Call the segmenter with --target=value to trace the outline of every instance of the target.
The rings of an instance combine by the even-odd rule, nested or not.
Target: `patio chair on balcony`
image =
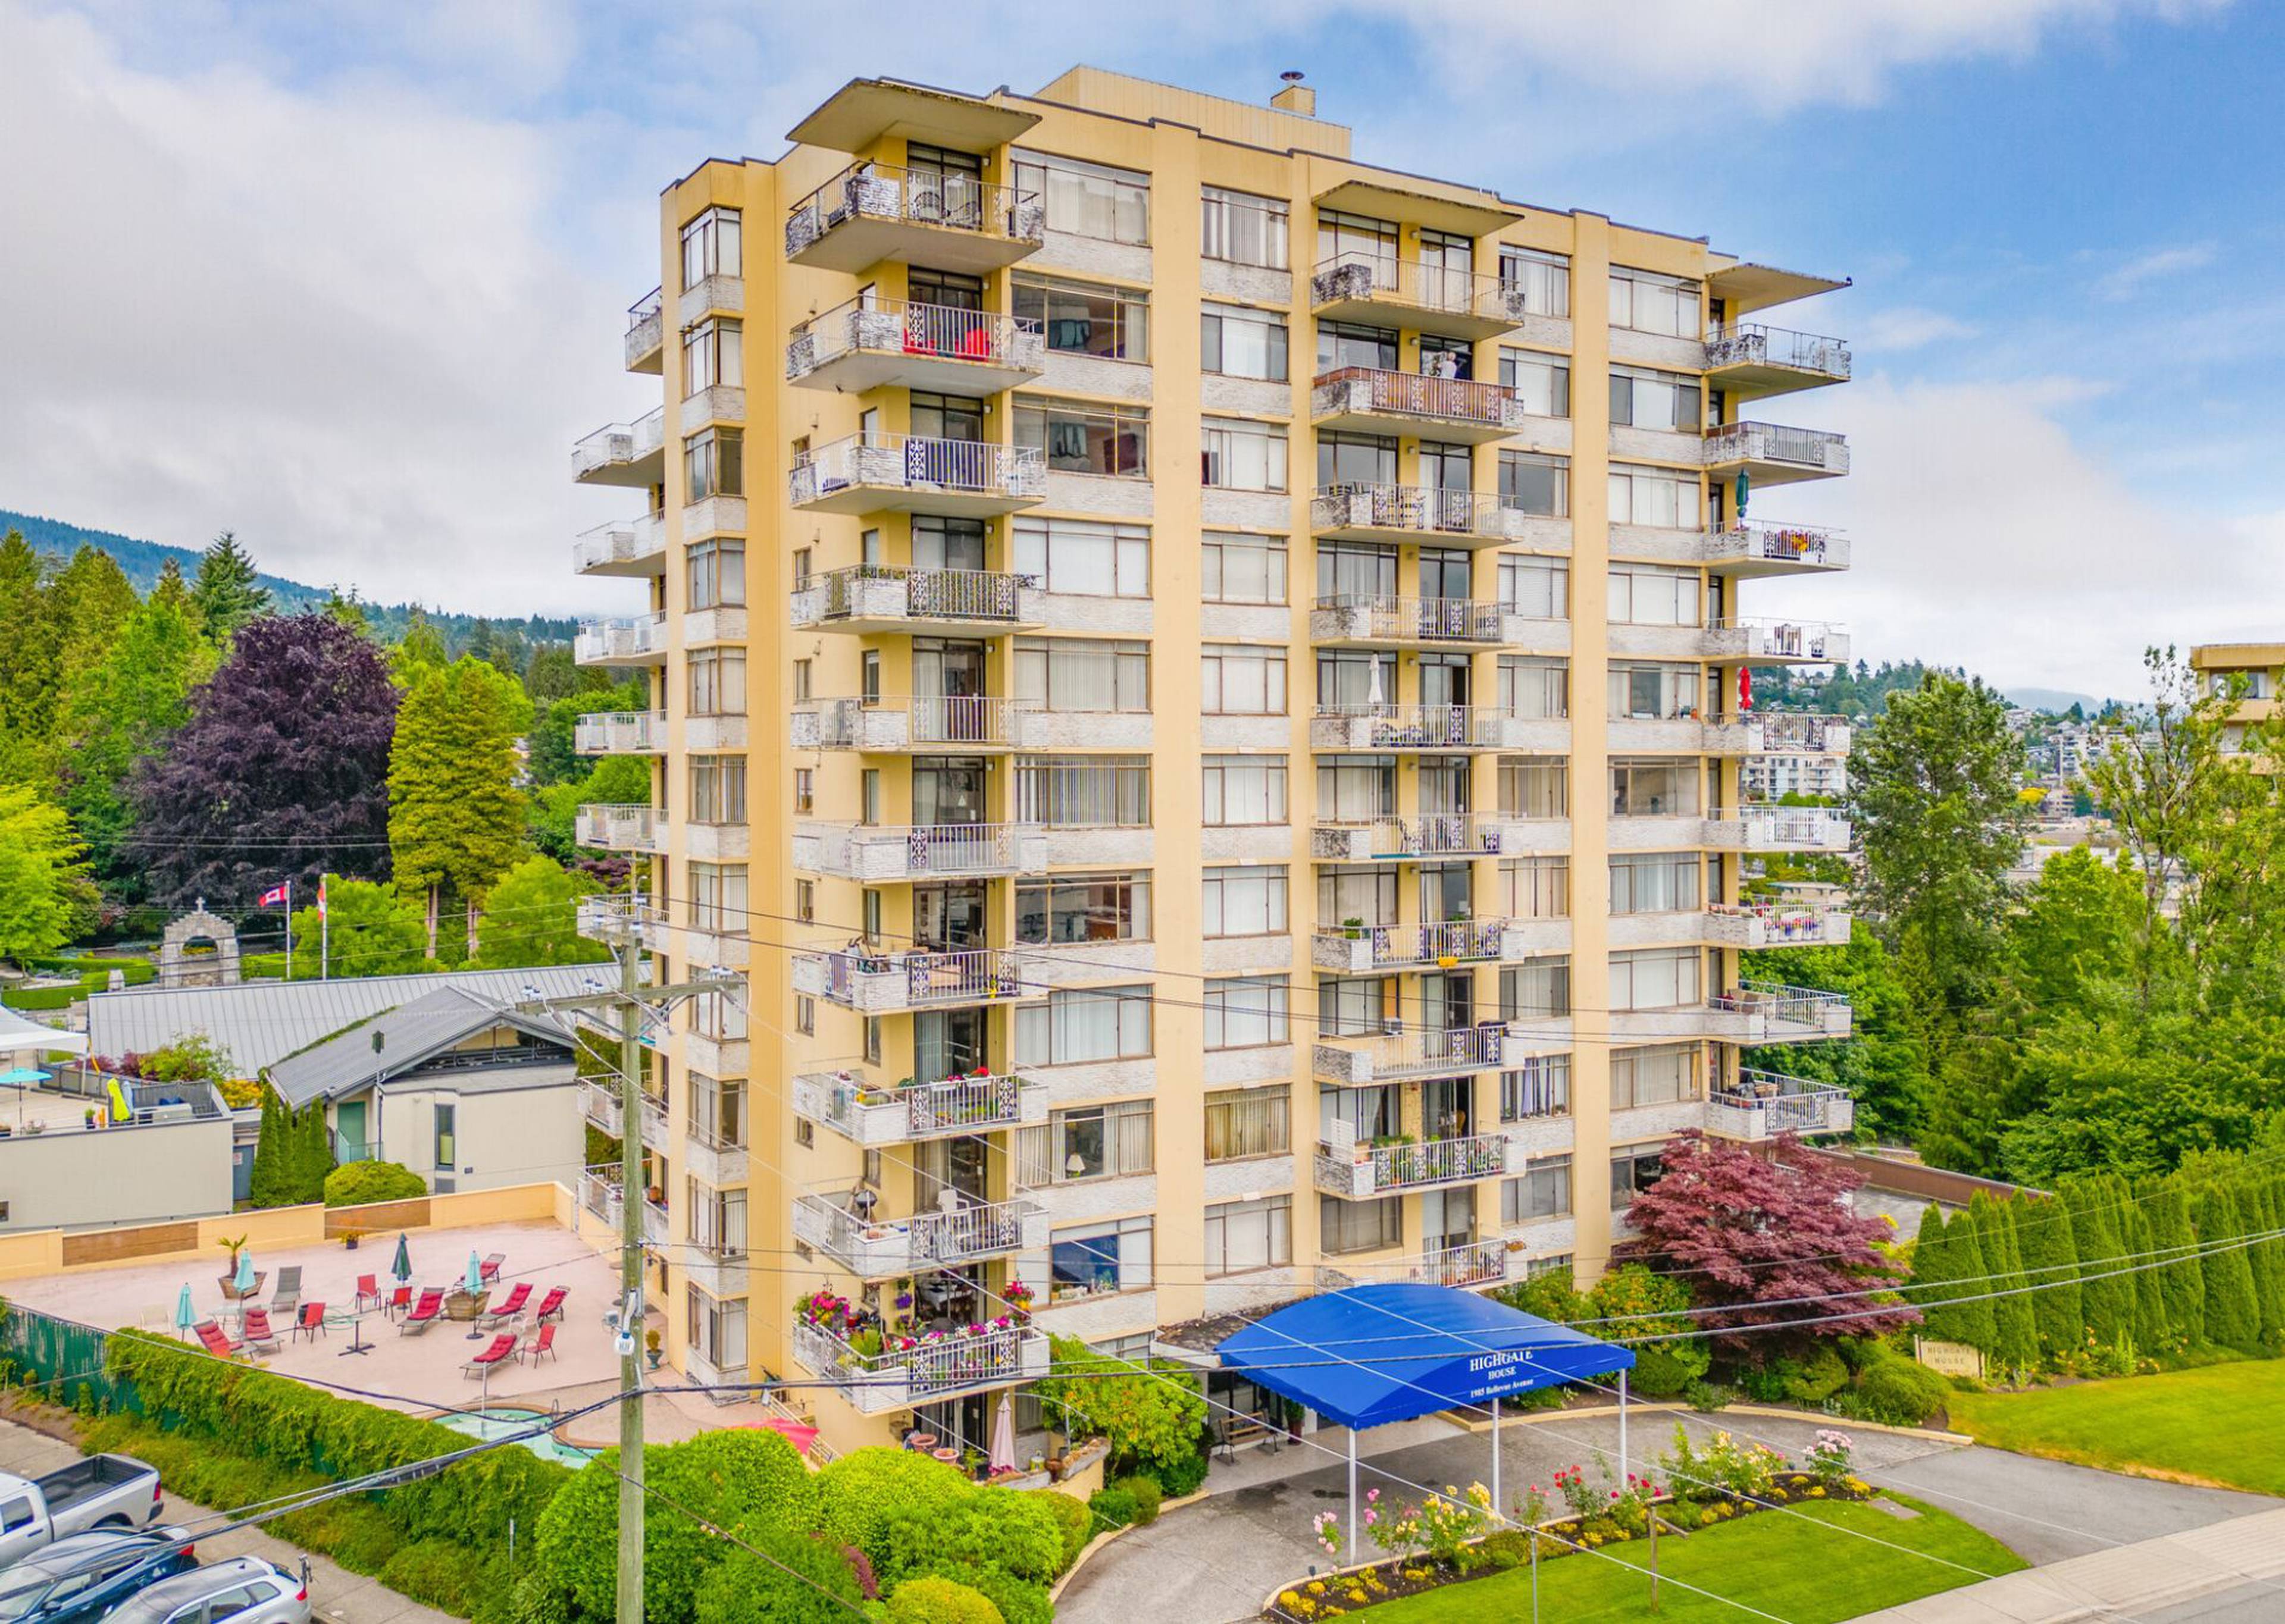
[[[563,1316],[563,1306],[568,1295],[568,1289],[552,1285],[542,1297],[533,1316],[535,1324],[544,1325],[552,1320],[560,1322]]]
[[[244,1319],[242,1345],[253,1352],[264,1354],[275,1353],[279,1347],[279,1340],[271,1327],[269,1313],[264,1309],[256,1307],[247,1310]]]
[[[279,1267],[271,1300],[268,1306],[271,1314],[289,1320],[300,1304],[302,1266],[287,1265]]]

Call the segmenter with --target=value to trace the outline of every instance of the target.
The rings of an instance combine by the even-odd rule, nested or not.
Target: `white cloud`
[[[1875,312],[1856,328],[1855,347],[1866,351],[1903,351],[1922,348],[1930,344],[1975,336],[1975,326],[1942,312],[1917,306],[1898,306]]]
[[[2171,247],[2146,253],[2124,263],[2099,279],[2091,289],[2096,298],[2110,302],[2124,302],[2137,294],[2148,283],[2204,268],[2216,261],[2218,246],[2209,241]]]

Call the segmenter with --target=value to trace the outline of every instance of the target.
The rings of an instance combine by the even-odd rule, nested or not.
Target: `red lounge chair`
[[[958,353],[962,358],[978,359],[990,359],[992,351],[992,335],[985,326],[980,322],[966,333],[958,345]]]
[[[376,1308],[381,1306],[382,1295],[378,1285],[376,1275],[367,1274],[357,1277],[353,1305],[354,1311],[363,1311],[368,1304]]]
[[[394,1288],[388,1305],[387,1312],[392,1314],[404,1313],[410,1308],[412,1303],[412,1288],[407,1284],[401,1284]]]
[[[518,1339],[514,1333],[504,1333],[494,1337],[491,1343],[463,1367],[464,1375],[472,1378],[481,1377],[490,1369],[506,1361],[514,1353]]]
[[[260,1307],[248,1308],[244,1316],[242,1329],[242,1345],[256,1353],[275,1353],[279,1346],[278,1339],[271,1326],[268,1309]]]
[[[543,1323],[539,1327],[536,1334],[525,1343],[518,1357],[529,1360],[535,1366],[542,1357],[555,1357],[553,1344],[557,1327],[553,1323]]]
[[[499,1301],[480,1313],[477,1317],[481,1324],[496,1327],[501,1323],[514,1321],[522,1315],[530,1298],[532,1286],[528,1283],[519,1283],[509,1292],[504,1301]]]
[[[484,1258],[480,1264],[480,1282],[498,1282],[505,1261],[505,1254],[494,1253]]]
[[[326,1334],[325,1305],[321,1301],[302,1304],[292,1330],[297,1336],[306,1336],[313,1340]]]
[[[424,1288],[416,1305],[398,1325],[400,1334],[419,1334],[424,1331],[441,1316],[445,1292],[440,1288]]]
[[[193,1330],[208,1353],[225,1360],[235,1360],[242,1350],[243,1345],[232,1339],[218,1322],[210,1320],[198,1323]]]
[[[564,1302],[568,1296],[568,1289],[557,1286],[549,1288],[542,1298],[534,1315],[535,1323],[544,1324],[552,1320],[560,1321],[562,1317]]]

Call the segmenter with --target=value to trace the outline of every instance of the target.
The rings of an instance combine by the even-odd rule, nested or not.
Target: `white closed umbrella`
[[[987,1467],[990,1471],[997,1472],[1012,1470],[1015,1464],[1014,1422],[1011,1391],[1004,1391],[996,1412],[987,1455]]]
[[[1377,709],[1385,703],[1383,676],[1383,663],[1377,656],[1369,661],[1369,689],[1368,699],[1370,705]]]

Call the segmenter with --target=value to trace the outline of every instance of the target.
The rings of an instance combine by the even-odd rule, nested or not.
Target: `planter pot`
[[[352,1236],[345,1237],[344,1242],[345,1250],[354,1251],[358,1249],[359,1243],[358,1237]]]
[[[648,1366],[651,1370],[659,1369],[663,1358],[663,1351],[656,1349],[645,1350]]]
[[[1068,1463],[1061,1456],[1051,1456],[1045,1463],[1047,1471],[1051,1481],[1061,1482]]]
[[[257,1272],[252,1287],[241,1292],[234,1284],[234,1274],[220,1277],[219,1282],[223,1294],[227,1300],[235,1301],[250,1300],[261,1295],[267,1272]]]

